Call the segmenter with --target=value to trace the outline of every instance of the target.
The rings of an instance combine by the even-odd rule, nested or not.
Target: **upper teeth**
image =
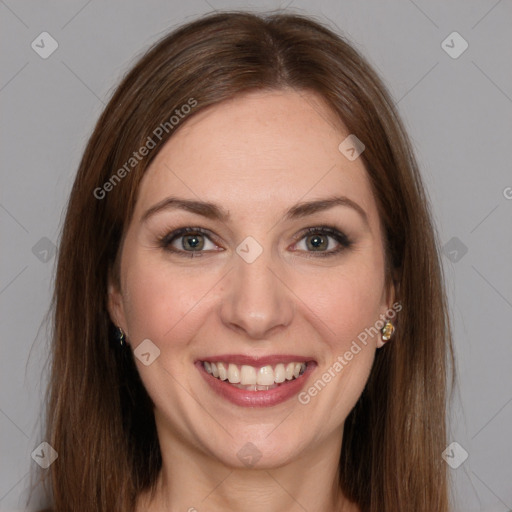
[[[249,365],[243,365],[239,366],[231,363],[215,362],[204,361],[203,365],[208,373],[221,380],[228,380],[231,384],[252,385],[270,385],[284,382],[286,380],[291,380],[303,374],[306,368],[306,363],[292,362],[285,364],[280,363],[273,367],[269,365],[257,368]]]

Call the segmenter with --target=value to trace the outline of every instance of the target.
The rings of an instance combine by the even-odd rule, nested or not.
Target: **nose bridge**
[[[280,326],[287,326],[291,321],[294,309],[291,295],[279,275],[279,262],[273,261],[271,248],[265,248],[252,237],[247,237],[238,247],[233,257],[234,269],[230,273],[229,284],[225,289],[221,311],[222,321],[231,328],[243,329],[250,338],[264,338],[270,330]]]

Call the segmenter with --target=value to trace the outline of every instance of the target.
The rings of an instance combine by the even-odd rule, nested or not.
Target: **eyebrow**
[[[230,213],[221,206],[210,202],[184,199],[170,196],[164,199],[153,206],[146,211],[141,218],[141,222],[145,222],[151,217],[159,212],[176,209],[180,209],[203,216],[210,219],[226,222],[230,219]],[[301,218],[339,206],[349,207],[357,212],[362,218],[365,223],[369,225],[367,214],[359,204],[344,196],[334,196],[321,199],[299,203],[291,207],[284,215],[283,220],[291,220]]]

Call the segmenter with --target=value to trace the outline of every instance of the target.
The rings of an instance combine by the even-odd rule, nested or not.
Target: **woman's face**
[[[381,337],[366,329],[382,327],[382,319],[393,300],[393,289],[385,290],[385,266],[381,224],[362,159],[348,159],[338,147],[349,135],[318,97],[309,92],[269,91],[248,94],[201,111],[185,123],[156,156],[141,182],[134,214],[121,252],[121,290],[110,285],[109,306],[112,318],[128,335],[140,376],[155,405],[155,416],[161,444],[186,446],[200,455],[233,467],[274,467],[305,457],[327,444],[340,444],[343,424],[365,386]]]

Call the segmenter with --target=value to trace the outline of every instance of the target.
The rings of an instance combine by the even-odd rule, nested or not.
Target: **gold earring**
[[[125,335],[123,331],[119,326],[117,329],[117,339],[121,347],[124,347],[125,345]]]
[[[382,341],[386,342],[391,339],[395,331],[395,328],[393,324],[388,319],[385,324],[381,331]]]

